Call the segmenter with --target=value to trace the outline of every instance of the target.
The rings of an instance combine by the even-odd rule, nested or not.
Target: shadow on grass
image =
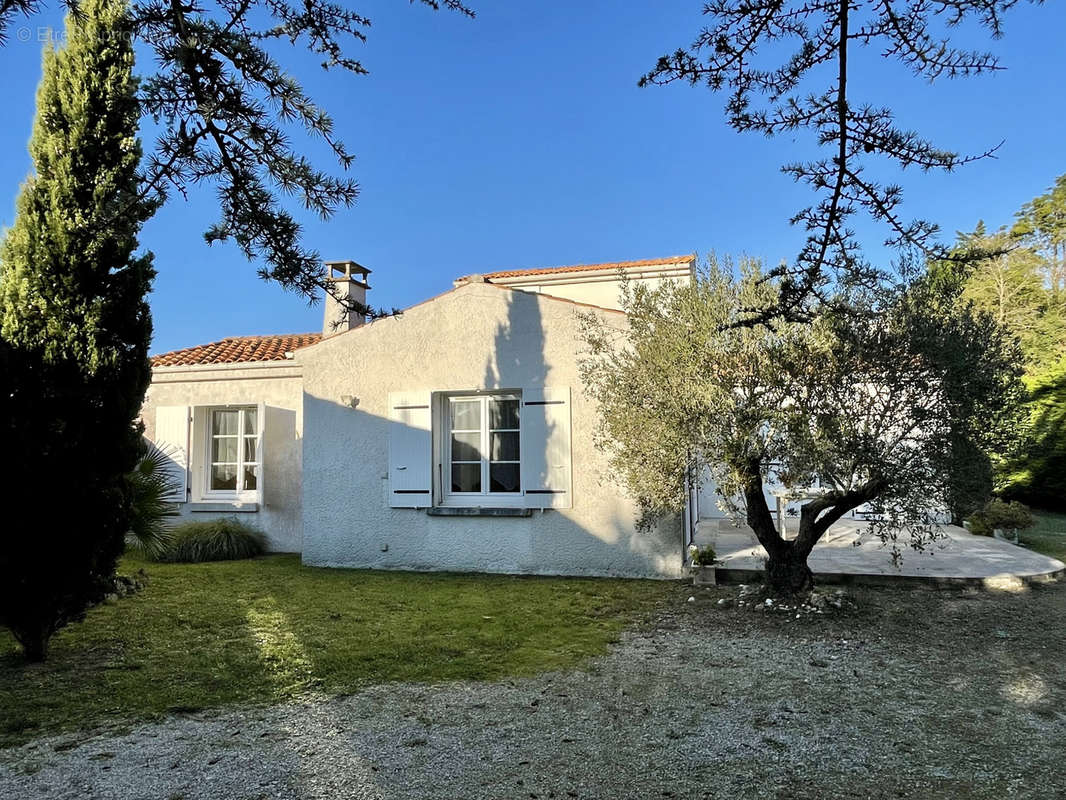
[[[24,666],[8,633],[0,631],[0,746],[11,746],[43,734],[98,725],[119,725],[169,712],[190,712],[237,703],[277,702],[313,692],[343,693],[388,681],[426,682],[494,679],[571,666],[604,650],[621,628],[657,605],[670,585],[648,581],[402,573],[309,568],[301,566],[297,556],[272,556],[251,561],[188,565],[147,564],[150,585],[139,594],[92,610],[85,622],[62,631],[55,639],[48,663]],[[143,566],[130,557],[123,568]]]

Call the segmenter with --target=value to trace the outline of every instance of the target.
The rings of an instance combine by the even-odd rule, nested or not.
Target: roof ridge
[[[480,273],[480,277],[487,279],[510,277],[517,277],[525,275],[560,273],[579,271],[593,271],[679,264],[697,260],[697,256],[694,252],[689,254],[672,256],[660,258],[608,262],[522,269],[497,270],[490,272]],[[473,275],[465,275],[456,280],[461,281]]]
[[[292,337],[315,336],[321,335],[320,332],[314,331],[310,332],[283,333],[275,334],[261,334],[237,335],[227,336],[214,342],[205,343],[208,344],[235,339],[254,339],[275,338]]]

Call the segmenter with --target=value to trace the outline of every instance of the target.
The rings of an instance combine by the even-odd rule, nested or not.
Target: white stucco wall
[[[401,316],[377,321],[295,353],[304,377],[303,561],[311,565],[548,574],[677,577],[682,565],[682,533],[678,522],[646,534],[635,530],[636,508],[607,478],[605,458],[592,446],[596,410],[583,394],[576,367],[581,344],[576,316],[578,306],[552,298],[477,282],[405,311]],[[535,512],[527,518],[469,517],[432,517],[423,510],[390,508],[386,500],[388,393],[399,391],[461,391],[527,386],[571,387],[573,508]],[[624,326],[624,316],[609,312],[597,312]],[[359,399],[356,409],[341,404],[344,395]]]
[[[698,502],[699,518],[704,519],[711,519],[724,518],[728,515],[718,506],[721,500],[717,492],[717,485],[712,476],[710,469],[703,469],[698,490]],[[772,512],[776,509],[776,497],[771,493],[777,484],[764,486],[764,498]],[[787,507],[799,509],[797,504],[792,503]]]
[[[620,279],[619,270],[560,272],[545,274],[490,279],[495,284],[544,294],[610,309],[620,309]],[[693,276],[694,261],[651,267],[625,269],[626,276],[632,285],[642,285],[653,291],[667,281],[691,280]]]
[[[156,368],[141,413],[148,438],[153,438],[157,407],[165,406],[255,405],[262,402],[267,406],[263,438],[264,463],[262,467],[263,501],[256,512],[199,511],[196,503],[180,504],[182,519],[206,519],[233,515],[262,529],[267,536],[269,549],[278,552],[299,552],[302,547],[301,483],[302,477],[302,434],[303,426],[302,381],[299,366],[290,361],[241,364]],[[189,481],[194,500],[203,479],[203,447],[195,436],[192,440]]]

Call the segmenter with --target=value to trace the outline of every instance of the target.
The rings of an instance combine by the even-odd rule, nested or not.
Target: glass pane
[[[480,432],[473,432],[469,433],[457,433],[452,435],[452,448],[451,457],[453,461],[477,461],[481,459],[480,448]]]
[[[502,398],[492,398],[489,403],[490,411],[490,429],[517,429],[519,425],[519,403],[518,399]]]
[[[490,434],[491,439],[490,458],[493,461],[519,461],[519,444],[520,434],[517,432],[509,432],[495,433]]]
[[[257,408],[244,409],[245,419],[245,426],[244,433],[247,435],[254,435],[258,433],[257,426]]]
[[[234,435],[238,433],[238,419],[239,411],[235,410],[215,410],[212,416],[212,432],[216,435]]]
[[[451,430],[479,430],[481,426],[481,414],[480,410],[481,404],[479,400],[472,400],[468,401],[451,401]]]
[[[237,465],[216,465],[211,467],[211,490],[236,490],[237,486]]]
[[[258,466],[246,466],[244,470],[244,474],[243,489],[248,490],[255,490],[257,487],[257,482]]]
[[[237,462],[238,444],[237,437],[223,437],[212,439],[212,462],[228,462],[233,463]]]
[[[244,462],[256,463],[257,459],[257,454],[256,450],[257,444],[257,439],[253,437],[244,437]]]
[[[452,485],[451,492],[481,492],[481,463],[468,464],[454,463],[451,465]]]
[[[490,492],[515,492],[519,491],[520,485],[520,473],[518,464],[498,464],[494,463],[490,465]]]

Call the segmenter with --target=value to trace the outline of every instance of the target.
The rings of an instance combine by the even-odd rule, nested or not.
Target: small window
[[[519,494],[521,490],[520,445],[520,395],[509,393],[477,396],[448,396],[445,413],[447,426],[447,469],[446,488],[448,494],[464,498],[502,496]]]
[[[258,448],[260,423],[256,407],[211,409],[208,430],[208,449],[207,492],[219,494],[239,494],[243,492],[254,492],[258,488],[260,464]]]

